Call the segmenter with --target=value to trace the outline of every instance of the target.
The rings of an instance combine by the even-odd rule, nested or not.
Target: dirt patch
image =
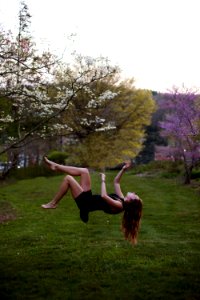
[[[5,201],[0,201],[0,223],[3,223],[11,220],[15,220],[16,218],[16,214],[15,210],[9,202]]]

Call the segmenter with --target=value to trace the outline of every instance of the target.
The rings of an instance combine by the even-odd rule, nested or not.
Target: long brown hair
[[[133,245],[137,244],[137,238],[140,225],[141,218],[142,214],[142,210],[143,204],[141,199],[139,197],[138,199],[134,199],[130,202],[128,203],[124,203],[125,205],[124,210],[124,214],[122,220],[122,230],[124,234],[125,239],[130,241]]]

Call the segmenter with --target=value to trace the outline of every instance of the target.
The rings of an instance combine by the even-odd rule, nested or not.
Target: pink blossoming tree
[[[200,98],[196,91],[188,89],[184,87],[182,89],[174,87],[172,91],[166,94],[161,102],[161,106],[166,112],[164,120],[160,122],[160,126],[162,129],[162,135],[168,138],[169,145],[171,146],[171,150],[174,150],[177,158],[177,152],[179,155],[179,159],[182,159],[184,163],[185,173],[185,183],[190,183],[192,170],[200,161],[200,128],[199,124],[200,116],[200,109],[199,100]]]

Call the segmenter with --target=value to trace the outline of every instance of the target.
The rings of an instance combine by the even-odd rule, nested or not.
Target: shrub
[[[67,159],[69,155],[66,152],[56,151],[57,150],[53,151],[48,154],[48,158],[53,161],[60,164],[65,164],[65,160]]]
[[[10,178],[21,179],[25,179],[39,177],[43,176],[47,177],[50,176],[55,175],[55,172],[51,171],[50,169],[45,167],[42,165],[39,166],[37,165],[33,166],[31,166],[24,168],[14,169],[10,170],[8,177]]]
[[[193,170],[192,172],[191,179],[195,179],[200,178],[200,169],[196,170]]]
[[[151,161],[150,163],[141,165],[137,165],[133,170],[134,173],[143,173],[147,172],[151,173],[155,173],[159,172],[162,176],[163,173],[165,177],[173,177],[182,173],[183,169],[183,165],[181,161],[175,161],[177,162],[169,161]]]

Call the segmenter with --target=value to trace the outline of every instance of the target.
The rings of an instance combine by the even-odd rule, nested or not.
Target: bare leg
[[[79,197],[78,196],[84,191],[83,188],[81,186],[72,176],[68,175],[67,175],[61,184],[60,188],[54,197],[49,203],[45,204],[42,205],[42,208],[46,208],[46,209],[50,208],[51,209],[56,208],[58,203],[64,196],[68,191],[70,188],[73,198]]]
[[[45,162],[51,170],[56,171],[60,171],[68,174],[74,176],[80,176],[81,178],[80,184],[84,191],[87,191],[91,189],[91,182],[90,175],[88,169],[84,168],[80,168],[71,166],[67,166],[58,164],[49,160],[45,157],[44,156],[44,160]]]

